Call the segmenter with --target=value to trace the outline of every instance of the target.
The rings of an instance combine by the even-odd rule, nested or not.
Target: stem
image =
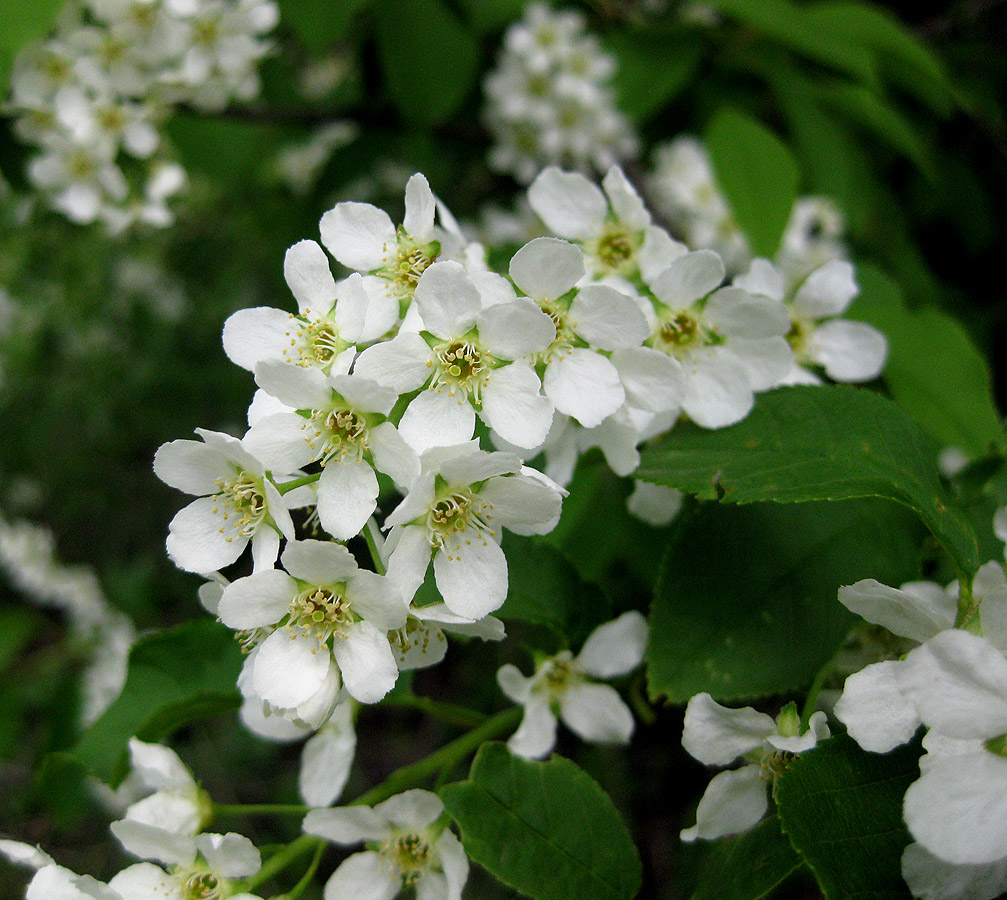
[[[316,482],[320,477],[320,473],[315,473],[285,482],[281,483],[274,483],[279,493],[283,495],[299,487]]]
[[[265,862],[259,870],[244,881],[241,885],[241,891],[251,893],[261,884],[267,881],[291,864],[298,858],[312,849],[324,844],[324,839],[312,835],[302,834]]]
[[[801,713],[800,722],[801,733],[803,733],[808,729],[811,716],[815,712],[818,697],[826,679],[833,670],[832,660],[830,660],[817,673],[810,689]]]
[[[376,522],[372,517],[365,526],[363,530],[363,534],[370,552],[377,574],[382,575],[386,575],[386,568],[382,560],[372,528],[372,524],[376,528]]]
[[[282,895],[283,900],[297,900],[311,882],[318,868],[323,853],[325,848],[325,841],[320,841],[317,846],[313,857],[306,872],[294,887],[288,892]]]
[[[500,712],[485,720],[482,724],[456,739],[424,759],[396,770],[381,784],[359,796],[351,805],[373,805],[409,788],[435,774],[443,767],[453,766],[466,756],[473,752],[485,741],[496,737],[517,725],[523,712],[523,708],[516,706]]]
[[[972,579],[964,577],[960,572],[959,583],[959,595],[955,627],[959,628],[981,635],[981,626],[979,616],[981,602],[977,602],[972,591]]]
[[[432,699],[411,694],[387,695],[384,699],[385,705],[391,705],[419,710],[443,721],[467,728],[477,727],[487,720],[487,715],[465,707],[438,701]]]
[[[305,815],[312,807],[299,804],[213,804],[213,815],[253,815],[262,814],[267,815],[271,814],[280,815]]]

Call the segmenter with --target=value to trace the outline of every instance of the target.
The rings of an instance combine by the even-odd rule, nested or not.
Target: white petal
[[[273,567],[279,554],[280,538],[279,534],[271,527],[262,527],[257,529],[251,540],[251,547],[253,563],[253,573],[269,570]]]
[[[904,807],[905,821],[914,838],[933,854],[946,861],[959,864],[981,864],[994,862],[1007,856],[1007,760],[982,749],[978,752],[942,757],[934,761],[906,793]]]
[[[261,858],[258,850],[248,838],[236,833],[219,834],[206,833],[196,836],[196,846],[207,862],[211,870],[227,878],[235,878],[246,877],[255,873],[261,866]]]
[[[582,251],[577,246],[556,238],[544,237],[532,240],[517,251],[511,260],[509,268],[510,276],[521,291],[535,299],[556,299],[566,293],[583,277],[585,271]]]
[[[449,608],[456,613],[471,619],[478,619],[499,608],[506,598],[508,581],[506,559],[500,546],[493,539],[483,538],[478,532],[468,529],[463,532],[450,535],[434,558],[434,570],[437,587]]]
[[[724,264],[719,255],[710,250],[698,250],[679,257],[660,275],[652,286],[654,293],[662,302],[674,308],[688,307],[717,288],[723,280],[725,273]]]
[[[875,378],[882,372],[887,356],[887,341],[884,335],[866,323],[837,319],[825,323],[816,328],[808,340],[808,357],[823,366],[831,379],[842,382],[862,382]]]
[[[447,641],[442,630],[432,623],[423,622],[411,616],[405,628],[390,636],[393,640],[391,644],[400,671],[427,667],[439,663],[446,655]]]
[[[284,550],[282,562],[289,573],[299,579],[313,585],[331,585],[343,582],[358,573],[359,569],[353,556],[344,546],[328,541],[310,540],[290,541]]]
[[[848,732],[862,748],[871,752],[884,753],[908,741],[921,724],[913,706],[904,698],[899,690],[896,672],[900,662],[886,661],[871,665],[847,677],[843,693],[835,707],[835,716],[847,726]]]
[[[282,358],[283,351],[289,348],[291,337],[291,314],[279,309],[262,307],[240,310],[232,314],[225,323],[223,331],[223,347],[228,358],[238,366],[253,372],[256,363],[269,358]]]
[[[662,527],[668,525],[680,511],[684,495],[675,489],[640,481],[634,481],[634,488],[627,500],[627,509],[631,514],[654,527]]]
[[[262,699],[277,707],[289,709],[308,701],[324,684],[331,663],[328,649],[319,646],[318,641],[311,636],[294,634],[284,629],[279,629],[268,636],[259,646],[254,668],[252,684],[255,691]]]
[[[712,839],[745,831],[760,820],[768,807],[766,784],[761,780],[759,766],[747,765],[739,769],[721,772],[712,779],[697,808],[697,822],[695,826],[682,832],[680,837],[684,841],[691,841],[697,838]]]
[[[635,230],[643,230],[650,222],[650,215],[636,190],[626,177],[621,168],[612,165],[601,183],[608,197],[617,219],[624,224]]]
[[[447,446],[467,442],[473,436],[476,414],[466,395],[461,392],[454,394],[439,389],[423,391],[409,404],[399,423],[399,432],[412,449],[420,454],[433,447]]]
[[[451,487],[464,487],[478,481],[482,481],[498,476],[516,473],[521,470],[521,460],[516,454],[505,452],[487,452],[478,449],[478,442],[474,441],[469,444],[460,446],[465,448],[463,452],[457,453],[439,463],[439,476]]]
[[[632,714],[617,692],[609,685],[583,683],[571,687],[560,700],[560,715],[563,722],[583,740],[596,743],[628,744],[634,728],[634,722]]]
[[[270,394],[292,409],[320,409],[331,401],[332,394],[331,389],[323,373],[315,367],[304,367],[277,360],[264,360],[255,367],[256,384]]]
[[[609,351],[638,347],[648,335],[649,329],[647,322],[638,304],[621,292],[604,285],[589,285],[579,291],[571,304],[569,315],[571,322],[575,324],[575,331],[594,348]]]
[[[910,843],[903,852],[901,868],[903,877],[913,895],[921,900],[993,900],[1007,891],[1007,858],[987,864],[969,865],[958,865],[940,860],[918,843]]]
[[[369,413],[377,413],[387,417],[398,398],[396,391],[375,381],[354,375],[342,374],[331,374],[328,380],[329,385],[342,397],[344,401],[356,410]]]
[[[275,473],[293,472],[312,461],[319,455],[317,449],[312,447],[312,442],[317,446],[318,430],[314,425],[295,413],[281,412],[259,418],[242,439],[249,450],[262,460],[263,464]],[[297,368],[282,363],[285,368]]]
[[[419,243],[428,243],[433,239],[436,202],[426,177],[417,172],[409,178],[405,190],[405,210],[403,225],[405,232]]]
[[[196,855],[195,843],[191,836],[176,834],[148,824],[128,819],[112,822],[109,829],[127,851],[143,859],[151,859],[169,865],[187,865],[192,863]]]
[[[732,284],[752,294],[761,295],[777,300],[782,301],[785,295],[786,284],[783,273],[772,264],[769,260],[758,258],[753,260],[747,273],[734,278]]]
[[[311,240],[303,240],[286,250],[284,262],[284,277],[298,304],[299,310],[303,313],[309,310],[322,314],[329,313],[336,300],[336,284],[329,267],[328,259],[321,246]]]
[[[727,349],[744,368],[750,388],[756,392],[768,390],[781,384],[794,367],[794,357],[792,349],[786,339],[781,336],[769,338],[747,339],[736,336],[730,339]]]
[[[369,430],[370,450],[375,469],[391,477],[398,488],[404,492],[420,474],[420,464],[418,455],[408,444],[391,422],[384,422]]]
[[[440,861],[446,883],[446,893],[442,895],[444,900],[460,900],[462,890],[467,880],[469,872],[469,865],[468,858],[458,838],[449,830],[445,830],[438,841],[435,849]],[[441,900],[441,896],[436,899]]]
[[[1007,733],[1007,661],[988,641],[960,630],[944,631],[910,653],[898,669],[899,688],[908,701],[912,703],[924,723],[948,736],[961,739],[988,739]]]
[[[382,816],[369,807],[356,805],[333,809],[316,809],[308,812],[303,822],[303,829],[305,833],[323,837],[335,843],[347,845],[363,841],[379,840],[387,836],[387,822]]]
[[[399,539],[391,553],[386,570],[387,576],[396,586],[405,601],[410,601],[424,580],[431,554],[431,546],[426,526],[405,526],[399,533]]]
[[[682,403],[683,410],[699,425],[706,428],[721,428],[735,423],[746,417],[755,403],[746,369],[738,359],[721,347],[714,347],[695,355],[693,359],[682,363],[686,376],[686,388]]]
[[[352,723],[351,704],[343,703],[336,710],[331,720],[322,727],[319,732],[307,741],[302,751],[299,779],[300,794],[305,803],[318,807],[330,806],[341,794],[349,775],[356,749],[356,734]]]
[[[394,253],[397,242],[395,228],[387,213],[370,204],[354,202],[342,202],[324,214],[319,222],[322,242],[335,259],[347,267],[362,272],[369,272],[381,268],[389,255]]]
[[[333,641],[333,653],[339,666],[345,688],[352,697],[362,703],[376,703],[394,687],[399,671],[385,633],[365,620],[348,627],[345,638],[336,637]]]
[[[446,261],[432,264],[423,273],[415,287],[414,298],[422,316],[425,329],[443,339],[449,339],[462,336],[472,328],[481,309],[481,301],[478,291],[462,266],[458,262]]]
[[[642,662],[648,635],[646,619],[638,612],[630,611],[596,628],[588,638],[576,660],[578,667],[593,677],[607,679],[628,673]]]
[[[859,291],[855,281],[853,266],[846,260],[832,260],[812,272],[795,294],[793,304],[799,316],[811,319],[821,319],[840,315],[845,311]]]
[[[526,297],[518,297],[506,303],[501,303],[484,310],[479,316],[478,327],[480,338],[492,355],[502,360],[514,360],[545,349],[555,340],[556,331],[554,322],[534,301]]]
[[[400,628],[405,625],[407,605],[391,580],[368,570],[361,570],[356,573],[347,586],[347,596],[352,606],[354,613],[384,632]]]
[[[298,591],[296,582],[281,570],[267,570],[235,580],[225,588],[218,609],[218,614],[222,622],[229,627],[240,630],[263,627],[277,623],[288,611],[292,600]]]
[[[196,783],[191,773],[175,752],[163,745],[144,742],[134,737],[129,742],[131,769],[142,781],[145,786],[154,790],[173,789],[196,789]]]
[[[707,692],[691,697],[686,710],[682,742],[684,749],[698,760],[708,765],[725,765],[749,751],[761,746],[767,736],[776,732],[776,723],[771,717],[750,707],[739,709],[726,708],[715,702]]]
[[[559,411],[571,416],[586,427],[596,427],[625,401],[625,394],[618,372],[609,360],[588,349],[578,348],[549,364],[546,370],[544,381],[544,389]]]
[[[215,497],[204,497],[194,501],[177,513],[169,525],[169,535],[166,542],[168,555],[174,563],[184,570],[201,574],[220,570],[237,560],[247,545],[248,538],[237,535],[236,518],[232,517],[233,524],[224,529],[225,524],[220,515],[213,512],[217,505]]]
[[[402,886],[400,878],[393,874],[388,862],[376,852],[369,851],[361,853],[353,854],[341,863],[326,883],[324,891],[324,900],[344,900],[349,897],[355,900],[392,900],[399,892]]]
[[[551,711],[547,702],[542,697],[534,696],[525,704],[523,717],[519,727],[506,743],[512,754],[526,758],[536,759],[545,756],[554,747],[556,736],[557,720]]]
[[[750,294],[735,287],[725,287],[715,292],[709,299],[704,308],[706,319],[724,335],[750,339],[780,337],[787,333],[791,324],[789,315],[783,303],[764,296]]]
[[[342,463],[333,458],[323,470],[318,482],[317,505],[319,520],[323,528],[339,540],[348,540],[359,534],[376,507],[379,487],[373,468],[364,460],[349,460]]]
[[[170,487],[198,496],[216,493],[219,489],[218,480],[232,480],[236,471],[234,465],[214,448],[201,441],[185,440],[176,440],[162,445],[155,454],[153,466],[155,475]]]
[[[517,362],[494,370],[489,377],[482,395],[482,419],[507,442],[523,449],[530,450],[539,446],[545,441],[552,423],[554,410],[553,402],[541,393],[541,382],[531,366],[524,362]]]
[[[529,701],[534,683],[534,678],[524,676],[518,668],[512,664],[506,664],[497,671],[497,681],[503,692],[509,699],[519,704],[525,704]]]
[[[647,346],[613,352],[611,360],[618,372],[625,391],[628,404],[642,410],[658,413],[677,409],[681,403],[685,387],[685,375],[679,360]]]
[[[480,498],[491,505],[490,525],[506,528],[518,534],[526,535],[549,533],[558,521],[561,512],[562,498],[561,492],[536,479],[524,474],[489,479],[480,492]]]
[[[12,840],[0,839],[0,851],[12,864],[28,866],[37,870],[49,865],[55,865],[53,859],[46,853],[39,848],[35,846]]]
[[[931,583],[924,583],[924,590],[905,590],[911,585],[904,585],[902,591],[882,584],[873,579],[866,579],[849,586],[840,587],[838,593],[839,602],[872,624],[880,625],[897,635],[922,643],[940,632],[953,627],[956,613],[956,603],[948,597],[940,587]]]
[[[538,175],[528,188],[528,200],[530,205],[551,231],[565,238],[578,239],[587,239],[598,233],[603,225],[608,212],[608,203],[605,196],[597,186],[583,175],[573,172],[565,172],[554,166],[549,166]]]
[[[431,350],[417,333],[401,333],[391,340],[378,343],[360,353],[354,364],[353,374],[371,379],[402,394],[418,389],[429,379],[431,372],[429,365]]]
[[[109,887],[117,892],[126,900],[163,900],[177,894],[179,888],[178,881],[162,869],[149,863],[140,863],[123,869],[109,880]],[[53,896],[50,892],[37,900],[53,900]],[[27,900],[35,900],[29,893]]]
[[[433,824],[444,811],[443,803],[437,795],[429,791],[421,789],[411,789],[398,794],[374,807],[376,812],[397,827],[412,830],[419,830]]]

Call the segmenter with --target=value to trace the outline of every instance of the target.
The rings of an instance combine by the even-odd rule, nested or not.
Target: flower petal
[[[608,212],[608,201],[600,189],[584,175],[574,172],[565,172],[554,166],[549,166],[540,173],[528,188],[528,201],[532,208],[550,230],[564,238],[577,239],[587,239],[598,233],[603,225]]]
[[[749,751],[761,746],[767,736],[776,732],[776,723],[771,717],[750,707],[740,709],[726,708],[715,702],[707,692],[691,697],[686,710],[682,742],[683,748],[695,758],[708,765],[725,765]]]
[[[286,251],[284,262],[284,277],[296,300],[301,314],[311,310],[318,314],[327,314],[336,302],[336,285],[329,266],[328,258],[321,246],[311,240],[301,240]]]
[[[324,900],[344,900],[349,897],[355,900],[392,900],[399,892],[402,886],[401,879],[395,875],[385,859],[376,852],[367,851],[352,855],[342,862],[329,879],[324,888]]]
[[[345,688],[352,697],[362,703],[377,703],[394,687],[399,671],[385,632],[367,621],[361,621],[347,627],[345,637],[333,639],[333,654],[339,666]]]
[[[545,440],[552,424],[554,409],[553,402],[541,393],[541,382],[532,367],[526,362],[516,362],[492,371],[482,394],[482,409],[481,418],[508,443],[527,450],[540,446]]]
[[[448,446],[468,441],[473,435],[475,424],[475,412],[465,394],[438,389],[423,391],[409,404],[399,423],[399,432],[412,449],[420,454],[433,447]]]
[[[571,416],[586,427],[590,428],[598,425],[621,406],[625,399],[625,393],[617,370],[608,359],[588,349],[577,348],[550,363],[546,370],[543,386],[546,393],[559,411]]]
[[[348,540],[360,533],[376,508],[379,491],[378,481],[372,467],[363,460],[348,460],[341,463],[334,459],[323,470],[318,482],[317,501],[317,510],[321,526],[338,540]]]
[[[318,807],[330,806],[341,794],[349,775],[356,749],[356,735],[352,720],[352,708],[350,703],[343,703],[338,706],[331,719],[312,737],[306,742],[302,751],[299,779],[300,794],[305,803]]]
[[[455,261],[435,262],[424,271],[415,287],[414,298],[422,316],[425,330],[443,339],[449,339],[462,336],[472,328],[481,309],[481,299],[478,291],[463,267]]]
[[[585,741],[609,744],[627,744],[635,728],[632,714],[617,692],[610,685],[582,683],[570,688],[560,699],[560,717],[567,726]]]
[[[444,546],[434,555],[434,569],[436,584],[450,610],[469,619],[478,619],[499,608],[506,598],[508,581],[506,559],[500,545],[467,528],[464,532],[451,534],[445,539]]]
[[[901,663],[892,660],[870,665],[846,679],[843,693],[835,707],[835,716],[846,725],[848,732],[864,750],[877,753],[884,753],[910,740],[921,723],[913,706],[903,696],[898,687],[897,668]]]
[[[331,664],[330,655],[327,649],[319,646],[318,641],[310,635],[296,634],[284,629],[279,629],[268,636],[259,646],[253,672],[252,685],[255,691],[262,699],[276,707],[291,709],[309,700],[324,684]]]
[[[626,674],[642,662],[648,635],[646,619],[638,612],[630,610],[611,621],[598,626],[589,636],[576,660],[579,668],[597,678],[607,679]]]
[[[517,756],[533,759],[544,757],[554,747],[556,736],[557,720],[544,699],[533,695],[525,705],[523,718],[519,727],[507,742],[508,749]]]
[[[758,822],[764,815],[768,806],[766,784],[761,780],[759,766],[747,765],[739,769],[721,772],[712,779],[697,808],[697,822],[695,826],[681,832],[682,841],[691,841],[697,838],[712,839],[731,834],[743,832]]]
[[[888,349],[887,340],[883,334],[866,323],[837,319],[825,323],[816,328],[809,338],[808,347],[808,357],[825,368],[826,374],[835,381],[856,383],[871,380],[879,376],[886,362]]]
[[[521,291],[536,300],[554,300],[567,292],[586,274],[582,251],[574,245],[556,238],[543,237],[532,240],[517,251],[511,259],[509,270],[510,276]]]
[[[348,268],[362,272],[370,272],[381,267],[397,245],[395,227],[387,213],[370,204],[355,202],[341,202],[323,215],[320,221],[320,230],[322,242],[336,260]]]

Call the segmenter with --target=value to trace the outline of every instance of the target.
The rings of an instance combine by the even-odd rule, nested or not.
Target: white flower
[[[903,662],[892,660],[870,665],[847,678],[843,693],[835,708],[835,714],[847,727],[849,733],[863,748],[872,752],[886,752],[909,740],[920,725],[920,720],[911,702],[901,692],[898,679]],[[842,604],[868,621],[910,641],[921,643],[955,626],[959,596],[959,583],[953,582],[944,589],[932,582],[909,582],[896,589],[868,579],[840,588],[838,598]],[[989,639],[1002,650],[1007,650],[1007,578],[1001,565],[991,561],[980,568],[973,579],[973,601],[977,606],[979,624]]]
[[[271,569],[238,579],[225,588],[217,612],[227,626],[249,633],[251,641],[258,644],[251,683],[256,694],[273,707],[292,709],[309,700],[332,677],[331,668],[336,668],[348,693],[362,703],[377,703],[394,685],[398,671],[386,634],[405,625],[406,604],[387,578],[359,568],[347,548],[335,543],[309,540],[289,542],[280,560],[287,571]],[[260,642],[257,636],[269,632]]]
[[[432,555],[436,584],[449,610],[471,622],[482,618],[502,605],[507,593],[507,563],[499,542],[505,527],[519,534],[545,534],[557,523],[564,491],[541,474],[522,466],[519,458],[513,454],[479,451],[477,441],[466,444],[429,450],[422,457],[422,471],[399,506],[386,518],[386,527],[393,527],[385,547],[388,557],[388,577],[397,583],[403,596],[412,598],[423,579]]]
[[[633,492],[627,499],[627,509],[631,514],[653,526],[660,527],[667,525],[675,518],[681,508],[683,501],[683,494],[675,489],[660,485],[634,480]]]
[[[405,887],[414,887],[418,898],[425,900],[459,900],[468,875],[469,863],[460,842],[443,822],[444,806],[435,793],[416,789],[399,794],[371,808],[359,806],[313,810],[306,815],[303,826],[305,831],[340,844],[352,844],[365,841],[373,848],[350,856],[340,864],[326,884],[324,895],[327,900],[352,897],[356,900],[391,900]]]
[[[398,397],[395,391],[356,375],[324,374],[316,368],[290,366],[277,360],[260,362],[255,369],[257,383],[292,410],[270,414],[256,421],[244,438],[244,445],[272,471],[292,472],[313,461],[320,461],[322,469],[317,485],[317,513],[322,527],[339,540],[348,540],[358,534],[375,509],[379,490],[375,468],[391,476],[404,490],[420,472],[417,458],[393,424],[386,419]]]
[[[871,380],[881,374],[887,355],[887,342],[884,335],[868,324],[839,318],[858,293],[852,265],[844,260],[832,260],[813,270],[801,280],[795,290],[787,291],[783,273],[766,260],[756,258],[746,274],[735,279],[734,284],[750,292],[786,302],[792,322],[787,337],[794,352],[794,368],[783,383],[821,383],[810,367],[821,367],[832,381],[859,382]]]
[[[686,378],[681,407],[701,427],[721,428],[745,418],[754,403],[753,392],[770,389],[790,370],[792,354],[785,338],[790,322],[782,302],[732,286],[718,288],[726,274],[722,259],[710,250],[700,250],[679,256],[650,285],[657,302],[645,308],[651,325],[648,345],[680,360]]]
[[[628,743],[634,728],[632,713],[612,687],[592,682],[589,677],[607,679],[628,673],[642,661],[647,638],[647,624],[640,612],[630,611],[594,630],[576,657],[569,651],[564,651],[539,663],[533,676],[527,678],[513,665],[505,665],[498,671],[497,680],[505,694],[512,700],[525,706],[521,725],[508,741],[508,748],[517,755],[532,758],[544,757],[555,744],[557,716],[582,739],[590,742],[622,744]]]
[[[555,327],[550,318],[526,298],[514,298],[484,308],[479,290],[469,273],[457,262],[448,261],[431,264],[416,284],[414,300],[423,322],[421,334],[402,331],[394,339],[362,351],[353,372],[392,387],[400,394],[426,388],[410,402],[399,423],[400,433],[419,454],[431,447],[460,443],[472,437],[477,412],[487,425],[518,446],[530,449],[542,443],[552,422],[553,404],[541,394],[541,383],[531,366],[520,359],[545,349],[555,337]]]
[[[751,707],[732,709],[721,706],[705,692],[691,698],[686,710],[682,746],[695,758],[708,765],[728,765],[741,756],[747,761],[740,768],[723,771],[713,777],[698,806],[696,825],[681,832],[681,840],[710,839],[746,831],[762,818],[768,807],[767,792],[793,756],[812,749],[818,741],[829,736],[825,713],[818,711],[811,716],[807,730],[801,733],[799,716],[794,705],[789,703],[775,720]]]
[[[602,181],[604,193],[589,179],[577,172],[566,172],[551,166],[541,172],[528,189],[529,203],[546,225],[559,237],[578,242],[584,250],[593,277],[620,276],[629,278],[642,274],[645,279],[654,277],[677,256],[685,253],[687,248],[673,240],[663,229],[651,224],[651,217],[638,194],[618,166],[613,166]]]
[[[957,628],[940,633],[909,653],[898,671],[898,687],[930,731],[928,738],[951,739],[954,752],[946,752],[947,742],[936,752],[921,759],[921,777],[907,790],[904,807],[905,822],[916,841],[937,858],[958,865],[979,865],[1004,861],[1007,854],[1007,659],[991,642]]]
[[[402,671],[430,666],[442,661],[447,649],[446,632],[488,640],[501,640],[505,637],[504,623],[489,614],[475,621],[452,613],[445,603],[434,603],[423,607],[411,606],[406,624],[389,636],[398,667]]]
[[[236,561],[250,541],[256,570],[271,567],[278,556],[281,534],[288,539],[294,539],[294,527],[283,498],[265,475],[263,465],[245,449],[241,441],[223,433],[197,429],[204,442],[177,440],[160,446],[154,460],[154,473],[169,486],[200,497],[175,515],[170,524],[167,545],[168,554],[179,567],[187,571],[205,573],[216,571]]]
[[[33,846],[10,840],[0,840],[0,853],[13,864],[27,866],[37,871],[26,889],[25,900],[124,900],[116,890],[88,875],[79,875],[59,865],[45,852]]]
[[[298,304],[298,312],[294,315],[279,309],[264,307],[241,310],[231,315],[224,326],[223,347],[232,362],[252,372],[262,360],[281,359],[303,366],[315,366],[327,373],[345,374],[351,365],[357,344],[376,340],[393,327],[398,317],[397,303],[375,294],[369,294],[360,275],[353,276],[337,285],[331,273],[325,252],[316,242],[304,240],[289,248],[284,258],[284,276]]]

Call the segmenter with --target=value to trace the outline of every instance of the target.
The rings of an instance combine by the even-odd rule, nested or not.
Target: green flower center
[[[202,872],[188,876],[183,885],[183,897],[187,900],[220,900],[223,896],[223,888],[219,878],[211,872]]]
[[[211,512],[220,515],[240,537],[251,537],[266,517],[267,507],[261,482],[249,473],[241,471],[233,481],[217,479],[218,492],[214,495],[215,503]],[[225,526],[220,526],[219,533],[225,533]],[[233,536],[229,536],[225,539],[230,542]]]
[[[636,258],[637,243],[633,236],[622,226],[612,223],[597,240],[594,250],[594,255],[603,274],[624,272],[634,267]]]
[[[474,495],[470,491],[455,490],[437,499],[431,506],[427,515],[427,527],[430,533],[432,545],[436,548],[443,547],[446,537],[473,529],[481,538],[484,533],[493,537],[494,533],[489,523],[492,518],[492,505]]]
[[[291,317],[297,324],[285,334],[290,338],[290,348],[284,349],[283,355],[286,360],[304,367],[314,366],[326,370],[343,350],[351,345],[341,338],[335,325],[328,317],[311,320],[291,313]]]
[[[289,625],[302,628],[323,643],[332,635],[341,633],[346,625],[354,621],[350,603],[344,594],[341,586],[324,587],[320,586],[312,586],[297,595],[291,603]]]
[[[447,387],[452,394],[459,390],[470,396],[477,404],[489,373],[493,366],[492,357],[471,341],[453,340],[433,347],[437,373],[431,383],[430,389],[440,391]]]
[[[430,865],[433,854],[432,848],[427,840],[419,834],[412,832],[408,832],[391,839],[384,850],[385,854],[399,874],[406,886],[413,885]]]

